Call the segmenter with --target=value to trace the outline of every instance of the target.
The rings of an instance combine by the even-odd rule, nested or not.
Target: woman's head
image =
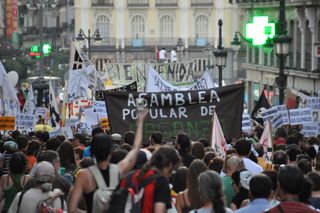
[[[214,212],[224,213],[225,211],[225,205],[223,197],[223,193],[222,182],[220,177],[219,174],[214,171],[206,171],[202,173],[201,173],[198,179],[199,184],[199,188],[201,199],[203,200],[205,204],[210,202],[213,204]]]
[[[111,157],[111,153],[113,145],[113,141],[112,140],[109,136],[104,133],[99,133],[94,136],[93,136],[91,144],[91,148],[90,148],[92,156],[96,156],[95,157],[98,163],[99,162],[106,160],[110,157]]]
[[[204,204],[202,200],[201,200],[199,196],[198,183],[198,178],[201,173],[209,169],[207,167],[201,160],[197,159],[190,164],[188,173],[187,178],[188,197],[189,197],[191,204],[193,208],[199,208]]]
[[[26,169],[27,161],[26,156],[21,152],[17,152],[13,154],[9,161],[9,167],[10,173],[15,174],[20,174],[24,173]]]
[[[153,154],[150,161],[150,165],[156,168],[161,172],[163,176],[168,177],[170,177],[173,170],[179,166],[180,162],[180,157],[176,149],[166,146],[162,146],[164,147],[161,147],[155,152]]]
[[[63,142],[57,150],[59,155],[60,161],[61,166],[67,168],[72,166],[76,164],[75,161],[75,156],[74,149],[71,143],[66,141],[64,142]]]
[[[178,193],[185,190],[187,186],[187,179],[186,177],[188,172],[188,168],[184,166],[180,167],[179,167],[173,177],[173,185],[172,189],[177,193]]]
[[[192,144],[191,153],[196,159],[198,159],[202,160],[205,154],[204,148],[203,144],[199,142],[194,142],[196,143]]]
[[[32,156],[37,156],[37,154],[39,151],[41,147],[41,143],[39,141],[35,140],[31,140],[28,144],[26,150],[26,155],[29,156],[34,155]]]

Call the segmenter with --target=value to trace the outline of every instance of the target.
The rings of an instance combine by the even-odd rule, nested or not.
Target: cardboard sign
[[[300,109],[295,109],[289,110],[290,117],[290,121],[291,125],[294,125],[307,124],[312,122],[312,110],[309,108],[302,108]]]
[[[108,118],[102,118],[101,120],[100,118],[101,128],[105,129],[109,128],[109,122]]]
[[[15,130],[16,117],[14,116],[0,116],[0,130]]]
[[[26,114],[18,114],[16,117],[16,124],[17,128],[22,129],[34,130],[35,126],[35,117],[34,115]]]
[[[242,118],[242,131],[248,133],[252,132],[251,131],[251,126],[250,117],[248,113],[243,113]]]

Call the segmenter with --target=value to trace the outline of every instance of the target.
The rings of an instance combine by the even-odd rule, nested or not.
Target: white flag
[[[214,111],[213,117],[213,121],[211,135],[211,144],[212,148],[214,148],[216,152],[220,153],[222,157],[226,157],[227,145],[221,126],[217,116],[216,112]]]
[[[35,115],[36,118],[37,116],[37,108],[35,102],[34,94],[33,92],[33,88],[31,84],[28,90],[28,93],[24,107],[22,111],[22,114]]]
[[[49,81],[49,103],[50,117],[50,121],[49,121],[52,127],[57,128],[59,128],[60,116],[59,110],[57,105],[56,98],[52,85],[51,78]]]
[[[265,156],[267,160],[271,160],[270,159],[272,153],[273,152],[269,150],[272,150],[272,142],[271,133],[272,133],[270,120],[266,122],[265,123],[264,130],[259,142],[261,144],[262,144],[264,150]]]

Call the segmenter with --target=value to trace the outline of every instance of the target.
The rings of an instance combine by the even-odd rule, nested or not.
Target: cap
[[[115,141],[121,141],[122,140],[122,136],[120,134],[116,133],[115,133],[111,135],[112,140]]]
[[[52,182],[54,178],[55,174],[53,165],[50,163],[46,161],[42,161],[37,164],[36,165],[34,169],[34,177],[35,181],[40,182]]]
[[[14,152],[17,151],[18,151],[18,146],[16,142],[12,141],[8,141],[4,143],[5,150],[6,149]]]

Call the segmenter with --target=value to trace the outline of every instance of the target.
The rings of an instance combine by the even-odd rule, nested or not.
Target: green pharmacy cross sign
[[[269,23],[268,18],[268,16],[257,16],[253,17],[253,23],[247,23],[246,26],[246,38],[252,40],[252,43],[254,46],[263,45],[265,44],[268,38],[273,38],[275,35],[275,23]]]
[[[40,46],[36,45],[33,45],[30,49],[29,55],[32,57],[35,57],[36,59],[40,59]],[[52,51],[52,48],[50,44],[44,43],[46,44],[43,44],[42,48],[43,56],[49,56]]]

